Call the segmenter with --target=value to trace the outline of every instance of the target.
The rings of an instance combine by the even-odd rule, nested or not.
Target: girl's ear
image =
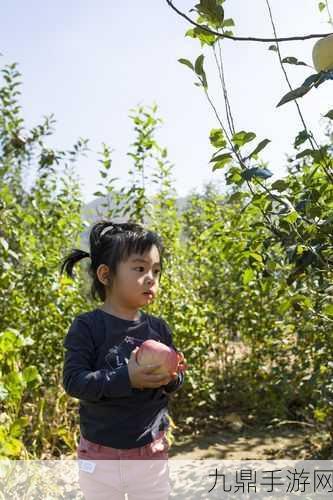
[[[97,269],[96,272],[98,278],[101,283],[105,286],[111,286],[112,282],[111,273],[109,267],[105,264],[100,264]]]

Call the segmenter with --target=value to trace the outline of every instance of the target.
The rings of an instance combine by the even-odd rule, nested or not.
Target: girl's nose
[[[148,273],[147,278],[147,280],[149,283],[154,282],[154,276],[152,272],[150,273]]]

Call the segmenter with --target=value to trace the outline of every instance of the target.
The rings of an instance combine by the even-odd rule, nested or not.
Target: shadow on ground
[[[173,444],[169,452],[169,457],[187,460],[196,459],[247,460],[262,460],[279,459],[304,460],[315,459],[316,448],[312,440],[312,429],[301,427],[294,428],[244,428],[238,432],[223,429],[202,435],[180,439]]]

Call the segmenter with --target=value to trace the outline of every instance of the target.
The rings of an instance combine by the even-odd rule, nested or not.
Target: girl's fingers
[[[158,382],[159,382],[165,378],[165,375],[161,374],[152,374],[146,373],[148,374],[144,374],[144,379],[148,382],[153,382],[151,383]]]
[[[152,374],[154,370],[155,370],[161,366],[160,364],[155,364],[157,365],[149,365],[145,366],[145,367],[143,371],[144,374]]]
[[[158,382],[145,382],[145,387],[149,388],[150,389],[157,389],[163,385],[167,385],[166,384],[162,384],[161,381],[160,382],[156,383]]]
[[[150,388],[158,388],[164,385],[166,385],[170,382],[174,380],[178,374],[179,373],[175,372],[170,376],[165,377],[165,375],[158,374],[154,376],[154,375],[147,376],[145,377],[146,379],[144,383],[145,387]]]
[[[179,363],[182,363],[184,359],[184,356],[182,352],[178,352],[177,355],[178,353],[178,357]]]

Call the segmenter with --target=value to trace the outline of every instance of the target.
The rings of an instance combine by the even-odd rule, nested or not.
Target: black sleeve
[[[164,386],[164,391],[169,394],[175,392],[181,387],[184,382],[184,373],[180,372],[175,380],[172,381],[168,384]],[[172,334],[170,329],[166,322],[162,319],[160,319],[161,323],[162,330],[161,332],[163,336],[165,344],[171,347],[177,352],[179,352],[177,348],[174,346],[172,338]]]
[[[89,401],[97,401],[104,397],[128,396],[132,394],[132,388],[129,377],[127,364],[114,370],[110,369],[106,369],[94,370],[95,344],[94,346],[92,329],[88,321],[84,318],[79,316],[74,319],[64,340],[64,346],[66,350],[64,358],[63,377],[63,385],[66,392],[70,395],[76,398]]]

